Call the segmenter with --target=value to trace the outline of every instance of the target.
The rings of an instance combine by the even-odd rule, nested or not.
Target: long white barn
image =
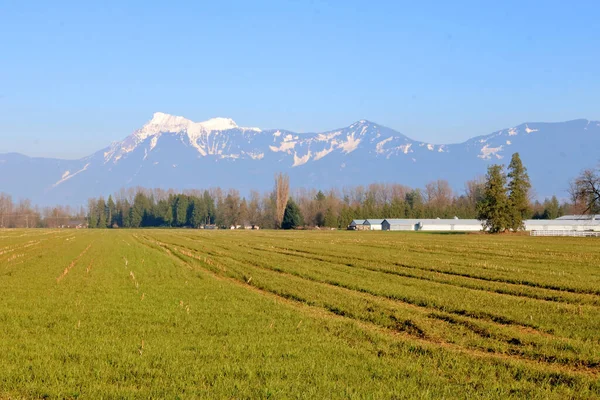
[[[456,218],[452,219],[387,219],[382,222],[382,230],[389,231],[482,231],[482,226],[481,221],[474,219],[461,219]]]
[[[366,219],[363,224],[366,230],[382,230],[382,225],[384,221],[383,219]]]
[[[600,220],[590,219],[583,219],[575,220],[577,219],[567,220],[556,219],[554,220],[524,220],[525,230],[530,231],[591,231],[600,232]]]
[[[401,231],[457,231],[461,232],[476,231],[481,231],[483,228],[481,221],[474,219],[441,219],[400,219],[366,220],[364,223],[368,230]],[[600,232],[600,219],[593,218],[576,218],[549,220],[524,220],[524,226],[526,231],[591,231]]]

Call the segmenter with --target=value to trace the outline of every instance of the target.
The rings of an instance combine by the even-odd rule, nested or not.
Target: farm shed
[[[461,219],[455,218],[453,219],[424,219],[420,220],[418,230],[421,231],[482,231],[482,222],[476,219]]]
[[[558,218],[555,220],[574,220],[579,221],[583,220],[600,221],[600,214],[592,214],[590,215],[565,215]]]
[[[460,219],[456,218],[450,219],[384,219],[381,224],[381,229],[387,231],[455,231],[459,232],[478,231],[483,230],[482,221],[475,219]],[[600,218],[597,216],[564,216],[567,218],[561,218],[553,220],[524,220],[524,226],[526,231],[591,231],[600,232]],[[377,225],[379,220],[365,220],[364,226],[368,229],[375,230],[379,229]]]
[[[385,219],[382,223],[382,230],[389,231],[414,231],[418,229],[417,227],[419,223],[419,219]]]
[[[452,219],[385,219],[382,224],[382,229],[388,231],[478,231],[482,230],[482,225],[480,221],[475,219],[460,219],[456,218]]]
[[[367,219],[363,224],[365,230],[382,230],[382,224],[384,220],[382,219]]]
[[[600,231],[600,220],[594,219],[558,219],[554,220],[524,220],[525,230],[530,231]]]
[[[365,220],[354,220],[348,225],[348,229],[351,230],[358,230],[363,228]]]

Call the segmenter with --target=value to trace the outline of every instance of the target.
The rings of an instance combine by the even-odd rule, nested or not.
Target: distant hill
[[[400,133],[373,122],[362,120],[334,131],[300,134],[285,130],[264,130],[239,126],[231,119],[219,118],[197,123],[182,117],[156,112],[152,119],[125,139],[80,160],[65,160],[29,157],[14,153],[0,154],[0,191],[7,192],[15,198],[30,198],[34,203],[43,205],[59,203],[74,205],[84,204],[89,197],[110,194],[122,187],[140,186],[182,189],[211,187],[236,188],[245,193],[251,189],[266,190],[272,188],[274,172],[288,172],[293,187],[307,186],[317,188],[352,186],[377,182],[394,182],[420,188],[433,179],[447,179],[456,191],[461,191],[465,181],[486,173],[487,165],[494,163],[508,163],[512,153],[519,152],[529,172],[537,197],[556,195],[566,197],[569,180],[585,168],[596,166],[600,158],[600,122],[579,120],[557,123],[526,123],[456,144],[432,144],[414,140]]]

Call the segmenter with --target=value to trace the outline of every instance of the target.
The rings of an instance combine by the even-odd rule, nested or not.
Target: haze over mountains
[[[182,189],[202,189],[216,186],[239,189],[245,195],[250,189],[267,190],[273,188],[273,174],[280,171],[289,173],[292,187],[304,186],[324,189],[335,187],[363,185],[376,182],[394,182],[420,188],[431,180],[446,179],[458,193],[462,191],[465,181],[486,173],[487,165],[494,163],[508,164],[512,153],[519,152],[529,172],[536,196],[541,198],[555,194],[560,197],[567,197],[568,182],[584,168],[595,167],[600,159],[600,122],[581,119],[558,123],[526,123],[455,144],[433,144],[418,141],[373,122],[362,120],[340,129],[319,133],[296,133],[281,129],[263,130],[253,127],[239,127],[232,119],[216,118],[202,122],[194,122],[182,117],[156,112],[148,123],[124,139],[80,160],[63,160],[47,158],[34,158],[14,153],[0,154],[0,191],[11,194],[15,198],[30,198],[34,203],[42,205],[59,204],[84,205],[89,197],[110,194],[123,187],[137,186]]]

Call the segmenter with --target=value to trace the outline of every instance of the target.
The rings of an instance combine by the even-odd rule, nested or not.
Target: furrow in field
[[[278,253],[283,255],[311,259],[351,267],[364,269],[379,273],[399,276],[411,279],[416,279],[434,282],[443,284],[505,295],[570,304],[586,304],[600,307],[600,297],[581,293],[572,294],[539,288],[530,289],[521,285],[494,281],[486,281],[468,276],[443,273],[433,268],[422,268],[400,263],[392,263],[394,270],[388,265],[378,264],[374,266],[364,265],[368,262],[374,262],[371,260],[354,258],[350,261],[344,261],[337,257],[329,257],[323,254],[317,255],[313,253],[287,249],[267,249],[260,247],[248,246],[244,248],[263,252]]]
[[[462,272],[465,266],[473,267],[488,278],[514,278],[514,274],[522,275],[524,273],[538,280],[542,280],[544,284],[558,284],[561,289],[565,278],[577,278],[582,289],[597,291],[597,285],[593,285],[588,279],[582,279],[571,273],[571,266],[581,270],[582,264],[594,265],[595,257],[589,247],[575,246],[581,254],[573,258],[569,252],[567,257],[561,252],[552,252],[551,248],[523,246],[521,242],[515,242],[497,243],[495,247],[490,247],[489,239],[479,247],[470,240],[448,241],[439,236],[435,237],[427,237],[428,241],[410,240],[411,244],[399,243],[400,235],[393,241],[377,241],[375,236],[365,240],[333,240],[329,243],[325,242],[311,242],[303,241],[299,243],[319,253],[334,253],[341,247],[345,251],[337,254],[344,258],[362,258],[368,254],[376,254],[377,259],[386,262],[394,261],[399,256],[413,264],[423,267],[429,267],[432,262],[440,262]],[[494,257],[497,252],[496,247],[501,247],[508,256],[499,264]],[[288,248],[297,248],[297,242],[268,240],[282,247],[288,243]],[[438,249],[433,256],[426,251],[432,247]],[[546,282],[552,275],[556,275],[557,280]],[[513,251],[512,246],[522,248],[521,252]],[[469,242],[470,247],[464,247],[463,242]],[[559,268],[552,267],[560,260]],[[481,253],[481,257],[476,257],[477,253]],[[536,240],[531,242],[533,244],[537,244]]]
[[[570,323],[586,327],[585,331],[576,334],[593,340],[596,335],[593,326],[596,309],[589,306],[559,305],[553,303],[530,299],[522,300],[509,298],[493,293],[488,293],[461,287],[451,292],[436,284],[430,284],[425,281],[421,284],[416,281],[412,284],[404,279],[397,280],[390,278],[383,280],[371,271],[362,272],[348,268],[345,264],[328,266],[325,259],[313,266],[308,262],[300,263],[288,258],[277,259],[270,251],[269,254],[258,254],[246,257],[244,262],[255,263],[260,260],[260,266],[274,265],[276,269],[283,269],[307,278],[336,285],[402,302],[424,307],[431,307],[437,310],[481,320],[487,320],[506,325],[520,326],[524,329],[532,329],[567,338],[576,338],[571,329],[561,329],[560,322],[572,321]],[[204,251],[208,254],[221,257],[232,257],[236,259],[244,259],[248,249],[237,249],[221,244],[222,251],[217,252],[214,245]],[[535,315],[535,323],[530,322]],[[293,265],[297,266],[295,270],[291,269]],[[474,307],[464,307],[470,304]],[[503,310],[500,314],[497,310]]]
[[[398,309],[394,302],[388,302],[387,308],[383,307],[385,300],[367,293],[362,293],[321,282],[308,282],[304,279],[291,274],[279,271],[280,278],[273,276],[273,271],[261,271],[268,274],[258,278],[261,269],[242,264],[241,269],[232,266],[232,260],[217,262],[209,257],[192,253],[187,250],[179,250],[173,245],[166,245],[171,247],[172,253],[191,254],[191,258],[205,264],[212,273],[231,278],[247,287],[249,285],[283,298],[326,310],[337,315],[403,333],[432,343],[449,345],[435,330],[440,328],[436,322],[452,325],[460,325],[480,337],[486,337],[485,343],[473,344],[467,347],[481,351],[492,351],[518,359],[534,360],[551,365],[560,364],[574,366],[576,371],[593,371],[597,364],[596,360],[577,359],[576,355],[563,354],[548,356],[533,350],[538,343],[534,341],[527,343],[527,339],[511,336],[501,337],[474,323],[468,322],[466,318],[452,317],[446,313],[438,313],[434,316],[428,315],[429,319],[423,317],[417,307],[407,314],[407,311]],[[367,308],[374,305],[377,307],[364,315],[348,309],[345,304],[366,302]],[[378,310],[385,312],[385,317],[369,315]],[[508,346],[504,351],[494,350],[489,346]],[[272,286],[273,281],[278,281],[283,285],[287,282],[287,286],[276,287]],[[335,302],[331,297],[341,296],[341,301]],[[530,347],[526,351],[518,347]],[[310,294],[310,289],[318,291]]]
[[[76,258],[72,260],[70,264],[65,268],[63,272],[60,276],[56,278],[56,282],[58,283],[67,276],[67,275],[71,270],[71,269],[75,267],[80,259],[84,256],[91,247],[93,243],[90,243]]]
[[[406,296],[382,293],[362,286],[359,284],[346,283],[335,279],[335,275],[328,278],[323,277],[322,272],[318,270],[321,266],[311,270],[305,268],[301,271],[291,269],[285,265],[281,264],[274,265],[268,261],[264,255],[259,255],[255,258],[240,258],[241,252],[229,251],[226,253],[220,253],[212,251],[207,251],[207,254],[218,257],[222,257],[251,265],[255,267],[266,269],[279,273],[289,274],[304,279],[363,293],[367,293],[373,296],[386,298],[395,301],[427,309],[442,311],[478,319],[484,319],[504,325],[515,325],[534,330],[540,330],[537,326],[508,319],[502,316],[482,313],[475,313],[462,309],[449,309],[445,306],[436,304],[425,299],[416,299]],[[181,247],[171,243],[170,245],[176,248]],[[189,250],[196,250],[192,248],[186,248]]]
[[[232,261],[237,262],[233,259],[219,263],[204,255],[196,255],[185,249],[179,249],[174,245],[170,245],[174,253],[179,252],[201,262],[208,263],[212,272],[217,273],[229,270],[229,276],[271,292],[279,296],[316,306],[318,305],[334,313],[368,322],[379,324],[390,329],[407,330],[412,334],[424,338],[433,329],[422,329],[423,324],[429,327],[432,322],[424,320],[434,318],[456,325],[459,320],[461,327],[485,338],[485,343],[476,344],[472,343],[467,347],[488,351],[498,351],[534,360],[545,362],[577,365],[582,368],[594,368],[599,361],[582,359],[572,354],[547,355],[539,352],[539,343],[531,338],[539,337],[539,332],[529,331],[528,335],[518,334],[507,329],[500,333],[494,333],[494,329],[498,332],[498,327],[491,326],[491,330],[485,327],[480,323],[469,322],[467,318],[456,316],[452,317],[447,313],[438,313],[434,316],[427,310],[414,305],[412,316],[407,319],[405,314],[403,319],[395,317],[399,311],[396,302],[387,302],[388,306],[382,308],[381,303],[386,301],[372,294],[342,287],[330,282],[322,282],[310,281],[306,287],[305,278],[281,270],[268,272],[276,272],[284,276],[284,281],[296,279],[293,283],[293,288],[279,289],[270,285],[274,280],[274,276],[267,276],[259,282],[256,278],[258,270],[244,264],[240,270],[232,266]],[[380,304],[369,312],[359,315],[345,307],[349,299],[336,303],[324,299],[322,304],[315,303],[318,295],[305,296],[310,286],[321,285],[327,293],[326,299],[330,297],[332,291],[342,291],[348,296],[358,296],[362,301],[366,300]],[[389,316],[383,321],[374,321],[371,313],[378,310]],[[434,335],[427,338],[435,342],[445,341],[444,335]],[[553,340],[552,346],[560,347],[565,345],[565,340]],[[510,344],[510,348],[502,350],[492,350],[493,347],[502,347]],[[297,287],[304,287],[304,290],[297,291]],[[566,346],[573,347],[568,342]],[[522,350],[524,345],[528,350]]]
[[[537,282],[499,277],[493,277],[433,267],[431,266],[421,266],[393,261],[389,261],[381,260],[380,262],[388,263],[403,268],[454,276],[475,280],[494,283],[501,283],[513,285],[544,289],[557,292],[567,292],[577,294],[584,294],[596,296],[600,295],[600,290],[596,289],[574,288]],[[329,261],[324,255],[341,259],[350,259],[354,261],[369,262],[373,262],[373,259],[369,259],[358,256],[338,253],[331,253],[326,250],[322,251],[311,251],[304,249],[270,246],[274,248],[263,250],[270,251],[290,251],[305,254],[318,260]],[[550,301],[553,296],[548,296]]]
[[[498,293],[525,297],[538,298],[542,300],[554,301],[578,304],[586,304],[599,305],[600,299],[592,293],[596,290],[581,290],[577,288],[570,288],[564,289],[564,286],[550,285],[543,283],[509,279],[502,277],[475,274],[471,271],[467,272],[441,268],[428,265],[423,266],[405,262],[400,263],[396,260],[388,260],[379,253],[376,260],[365,258],[362,254],[368,254],[367,248],[364,252],[348,251],[341,253],[334,251],[331,246],[327,247],[320,247],[321,243],[311,244],[312,251],[306,249],[307,243],[302,243],[304,248],[298,248],[297,244],[290,242],[289,246],[282,247],[280,243],[269,245],[261,241],[254,243],[248,240],[248,244],[235,243],[241,246],[253,247],[258,250],[277,251],[290,251],[305,254],[316,259],[347,265],[360,266],[365,263],[375,263],[377,267],[383,264],[383,270],[392,266],[399,268],[420,274],[434,274],[433,281],[446,282],[455,279],[462,279],[462,282],[449,282],[449,284],[456,284],[476,288],[481,287],[485,290],[494,291]],[[194,239],[189,236],[183,236],[190,241]],[[464,265],[454,265],[458,268],[464,268]],[[403,253],[403,259],[409,253]],[[352,260],[351,264],[344,260]],[[463,263],[467,261],[463,258]]]
[[[53,252],[61,248],[64,244],[62,237],[54,235],[54,237],[32,240],[16,245],[6,246],[2,247],[5,249],[4,258],[0,258],[0,262],[4,263],[3,273],[10,276],[18,268],[22,268],[24,265],[30,267],[34,261],[40,258],[40,254],[48,254],[48,249],[52,249]],[[37,235],[40,236],[47,236],[45,235]]]

